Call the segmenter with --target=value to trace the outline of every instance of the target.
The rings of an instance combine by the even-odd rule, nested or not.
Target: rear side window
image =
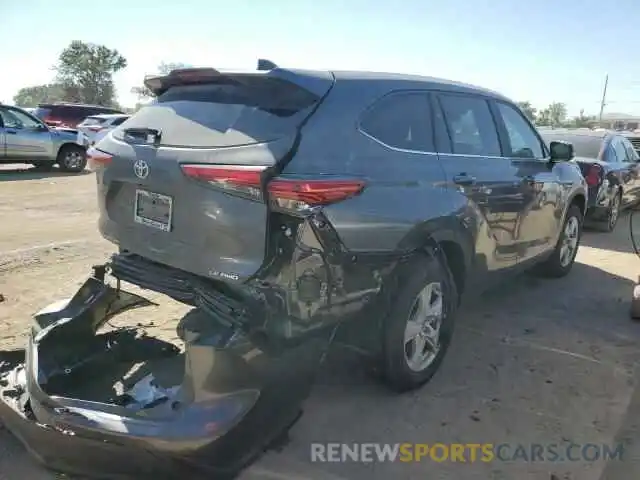
[[[637,162],[638,160],[638,155],[630,141],[626,138],[622,137],[622,141],[627,151],[627,158],[632,162]]]
[[[237,146],[268,142],[285,136],[294,134],[309,108],[320,99],[314,94],[294,84],[277,78],[260,75],[246,78],[237,83],[216,83],[181,85],[172,87],[148,105],[129,118],[125,130],[115,129],[114,136],[134,142],[146,138],[145,129],[161,131],[159,145],[181,147],[218,147]]]
[[[452,147],[452,153],[464,155],[493,156],[502,156],[496,126],[487,101],[483,98],[464,95],[453,95],[443,94],[439,96]]]
[[[360,123],[360,129],[369,136],[390,147],[413,151],[428,152],[435,152],[431,116],[430,100],[427,93],[415,92],[405,92],[388,95],[379,100],[365,112]]]
[[[105,118],[95,117],[87,117],[82,123],[83,126],[92,126],[99,125],[103,124],[106,120]]]
[[[615,152],[615,156],[618,162],[628,162],[627,156],[627,152],[625,146],[620,137],[614,136],[611,141],[611,146]]]
[[[507,134],[510,152],[506,152],[506,156],[518,158],[543,158],[544,154],[540,140],[533,129],[518,110],[511,106],[501,102],[497,102],[498,110],[503,121]]]
[[[116,126],[120,125],[128,119],[128,117],[121,117],[123,118],[118,118],[114,120],[111,124],[112,126]]]

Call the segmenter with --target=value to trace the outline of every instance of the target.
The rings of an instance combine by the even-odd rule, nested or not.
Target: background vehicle
[[[637,203],[640,199],[640,158],[627,137],[621,133],[605,130],[594,131],[586,130],[563,129],[559,130],[548,130],[541,132],[546,141],[565,141],[572,142],[577,161],[589,186],[588,207],[586,219],[596,227],[605,231],[612,231],[615,227],[621,209]]]
[[[88,116],[103,114],[123,114],[124,112],[114,108],[107,107],[96,105],[92,105],[65,103],[55,103],[51,104],[39,104],[34,113],[48,125],[56,127],[69,127],[74,128]]]
[[[104,114],[102,115],[93,115],[86,118],[77,126],[78,130],[84,133],[88,140],[89,145],[94,145],[101,139],[111,130],[120,125],[130,117],[129,115],[115,114]]]
[[[57,163],[62,170],[72,172],[82,171],[86,165],[86,149],[77,143],[77,133],[73,131],[67,131],[51,128],[36,117],[17,107],[0,105],[0,163],[27,163],[44,168],[49,168]]]

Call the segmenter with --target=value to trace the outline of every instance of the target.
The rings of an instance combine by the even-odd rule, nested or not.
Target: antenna
[[[258,59],[258,65],[257,70],[260,71],[266,71],[278,68],[276,64],[269,60],[265,59]]]

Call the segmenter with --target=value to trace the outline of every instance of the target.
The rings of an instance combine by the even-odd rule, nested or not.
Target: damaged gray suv
[[[157,97],[89,151],[89,163],[96,172],[101,234],[119,248],[107,264],[99,266],[75,296],[36,315],[25,361],[6,374],[0,397],[0,417],[46,464],[65,471],[130,473],[233,474],[276,440],[297,419],[318,365],[332,342],[347,343],[371,358],[390,387],[402,392],[422,386],[436,372],[451,342],[455,314],[462,297],[486,289],[509,274],[531,268],[546,276],[562,277],[571,270],[579,245],[587,192],[570,144],[552,141],[548,149],[533,126],[511,100],[484,89],[432,78],[372,73],[288,70],[272,65],[268,70],[240,73],[207,68],[178,70],[145,81]],[[120,288],[123,282],[158,292],[194,307],[176,326],[183,348],[124,329],[105,332],[99,330],[113,315],[151,302]],[[116,394],[111,387],[119,367],[144,360],[153,372],[155,385],[146,377],[144,396],[139,383]],[[87,386],[100,380],[109,386],[101,391]]]

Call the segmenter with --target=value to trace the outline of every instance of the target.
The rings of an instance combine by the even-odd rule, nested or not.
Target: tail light
[[[93,147],[90,147],[87,152],[87,165],[90,171],[95,171],[106,166],[111,163],[113,157],[109,154]]]
[[[338,202],[358,194],[365,188],[366,183],[361,179],[295,178],[276,177],[268,183],[267,187],[269,198],[273,205],[279,208],[297,211],[302,211],[315,206],[320,206]],[[267,167],[216,165],[182,165],[183,172],[189,177],[206,181],[213,185],[228,191],[247,195],[257,200],[262,199],[262,174]]]
[[[95,126],[91,126],[85,127],[89,130],[95,133],[96,133],[102,130],[103,128],[102,126],[98,126],[94,125]]]
[[[589,167],[588,174],[584,176],[588,186],[592,187],[597,186],[601,183],[602,179],[603,168],[599,164],[594,164]]]
[[[192,178],[205,181],[215,186],[230,192],[240,193],[257,200],[262,199],[261,185],[262,173],[267,167],[225,165],[182,165],[181,167],[185,175]]]

